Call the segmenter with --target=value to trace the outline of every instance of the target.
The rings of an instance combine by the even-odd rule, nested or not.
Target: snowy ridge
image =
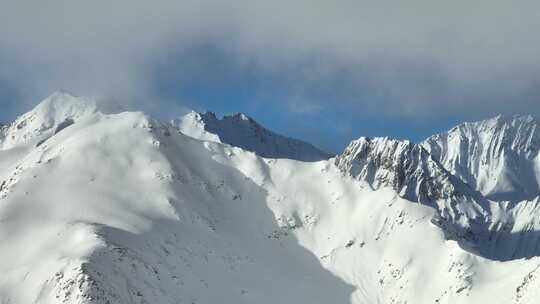
[[[178,127],[180,131],[189,136],[203,140],[207,140],[219,142],[242,148],[248,151],[256,152],[260,156],[271,158],[284,158],[305,161],[318,161],[330,158],[329,154],[321,151],[312,145],[299,140],[288,138],[274,133],[268,130],[249,117],[244,114],[238,113],[231,115],[227,115],[220,119],[212,112],[199,113],[195,112],[187,113],[184,117],[172,122]]]
[[[478,122],[461,124],[448,132],[436,135],[426,140],[422,145],[449,171],[491,199],[499,201],[509,200],[514,202],[534,198],[540,195],[539,183],[540,179],[540,159],[538,155],[540,147],[540,137],[539,122],[531,116],[499,116],[492,119]]]
[[[52,133],[60,131],[71,124],[76,120],[81,119],[97,112],[96,102],[89,98],[77,98],[65,93],[57,92],[41,102],[36,108],[15,120],[10,126],[6,126],[1,129],[0,136],[0,149],[5,150],[27,142],[42,139]]]
[[[263,158],[242,148],[197,136],[187,136],[178,130],[178,124],[161,123],[141,113],[100,114],[96,109],[79,111],[82,99],[74,98],[50,111],[31,122],[37,126],[48,125],[34,139],[22,140],[0,151],[0,274],[0,303],[80,304],[143,303],[265,303],[536,303],[540,295],[539,199],[514,203],[489,201],[448,171],[420,145],[382,138],[354,140],[342,155],[327,161],[309,162],[283,158]],[[74,123],[55,132],[68,117]],[[457,233],[449,238],[451,228]]]

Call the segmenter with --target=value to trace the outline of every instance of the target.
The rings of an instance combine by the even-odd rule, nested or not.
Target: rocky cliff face
[[[431,204],[439,199],[446,199],[460,195],[459,190],[456,186],[457,181],[437,162],[432,159],[430,155],[422,146],[406,141],[401,141],[384,138],[361,138],[350,143],[343,153],[336,158],[335,163],[342,171],[347,173],[356,179],[366,181],[375,189],[382,187],[390,187],[395,189],[402,197],[425,204]]]

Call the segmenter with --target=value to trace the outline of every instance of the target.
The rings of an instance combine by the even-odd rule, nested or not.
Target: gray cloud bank
[[[478,112],[524,110],[538,112],[540,91],[540,40],[536,37],[540,24],[540,1],[463,0],[447,1],[419,0],[403,1],[367,0],[223,1],[196,0],[164,1],[119,0],[115,1],[43,1],[9,0],[1,5],[0,17],[0,80],[12,86],[23,97],[42,97],[51,91],[62,89],[81,94],[115,96],[127,100],[152,100],[157,95],[152,84],[154,75],[153,65],[175,49],[210,44],[222,50],[225,60],[233,62],[238,72],[252,71],[277,78],[282,84],[278,105],[299,113],[321,111],[329,107],[339,107],[346,111],[422,118]],[[179,59],[192,65],[204,64],[208,59],[189,52],[186,56]],[[206,71],[212,80],[216,71],[210,66]],[[186,69],[181,79],[188,79],[192,70]],[[205,81],[205,75],[198,75],[200,81]]]

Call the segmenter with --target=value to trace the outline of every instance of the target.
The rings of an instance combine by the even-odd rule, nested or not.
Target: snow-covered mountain
[[[56,92],[42,102],[34,109],[16,119],[11,125],[3,127],[0,131],[0,149],[7,150],[24,144],[38,142],[44,140],[54,134],[59,132],[64,128],[72,124],[77,120],[96,112],[97,111],[96,104],[93,100],[86,98],[76,98],[65,93]]]
[[[245,150],[255,152],[262,157],[275,158],[282,158],[293,159],[303,161],[317,161],[329,159],[331,155],[327,153],[323,152],[312,145],[302,141],[285,137],[268,130],[251,118],[242,113],[238,113],[231,115],[227,115],[220,119],[212,112],[199,113],[195,112],[191,112],[173,122],[183,134],[202,140],[219,142],[242,148]]]
[[[444,169],[441,164],[431,158],[430,154],[421,146],[407,141],[401,141],[384,138],[367,138],[363,137],[354,141],[347,147],[342,155],[336,157],[335,164],[341,171],[357,180],[366,182],[375,190],[385,187],[393,188],[401,198],[436,208],[438,216],[434,221],[439,223],[449,238],[453,238],[457,240],[465,240],[479,235],[478,226],[478,220],[484,222],[489,216],[489,202],[460,180]]]
[[[426,140],[423,145],[430,153],[438,161],[453,174],[459,177],[489,198],[498,201],[517,201],[534,198],[540,196],[540,160],[539,156],[540,142],[540,126],[538,120],[530,116],[499,116],[489,120],[462,124],[445,133],[436,135]]]
[[[490,200],[461,176],[456,175],[421,145],[382,138],[356,140],[340,155],[329,160],[299,161],[295,155],[284,154],[274,157],[262,157],[259,150],[239,147],[219,135],[193,125],[191,129],[180,123],[161,123],[140,112],[105,114],[89,100],[56,93],[2,131],[0,158],[0,303],[66,303],[70,304],[107,303],[456,303],[536,303],[540,297],[539,198],[514,203]],[[245,129],[227,129],[225,134],[246,136]]]

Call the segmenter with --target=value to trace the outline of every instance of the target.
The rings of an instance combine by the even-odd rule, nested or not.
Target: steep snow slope
[[[0,258],[1,262],[0,297],[2,303],[213,303],[217,302],[238,303],[309,302],[313,303],[346,302],[351,288],[320,267],[315,257],[291,239],[272,241],[271,236],[278,228],[264,202],[265,192],[233,167],[221,165],[216,159],[236,152],[232,149],[218,154],[208,151],[211,146],[166,129],[139,112],[105,116],[98,113],[71,125],[26,155],[22,161],[13,164],[9,177],[12,181],[5,189],[6,195],[0,206]],[[262,161],[252,154],[239,151],[256,168]]]
[[[445,232],[431,220],[440,217],[440,196],[429,195],[431,204],[415,203],[423,188],[419,184],[452,180],[442,169],[439,173],[422,172],[439,167],[413,145],[385,140],[364,140],[363,147],[329,161],[309,162],[265,158],[233,146],[187,137],[171,125],[158,123],[140,112],[106,115],[94,111],[81,116],[38,146],[30,141],[20,143],[25,152],[2,168],[3,194],[0,205],[0,303],[417,303],[535,303],[540,295],[540,258],[510,259],[504,262],[494,261],[464,249],[455,241],[446,239]],[[400,184],[417,190],[404,191],[390,180],[406,172]],[[471,210],[484,218],[486,206],[478,202]],[[377,179],[359,178],[366,169]],[[51,123],[56,126],[67,118],[62,115]]]
[[[343,177],[340,170],[330,163],[300,164],[283,160],[271,161],[270,171],[273,184],[269,192],[280,195],[270,206],[279,222],[286,222],[282,226],[292,228],[300,243],[318,256],[323,266],[356,288],[351,297],[351,303],[532,303],[540,295],[536,292],[539,259],[496,262],[461,248],[456,242],[446,239],[445,234],[437,225],[432,225],[430,221],[438,216],[434,209],[399,197],[393,189],[383,186],[374,192],[370,184],[353,178]],[[281,193],[291,193],[295,196],[285,196]]]
[[[514,202],[534,198],[540,195],[539,183],[540,179],[540,159],[538,155],[540,144],[539,122],[531,116],[499,116],[489,120],[462,124],[445,133],[436,135],[426,140],[423,145],[446,169],[491,199],[499,201],[509,200]]]
[[[329,154],[321,151],[310,144],[298,140],[285,137],[274,133],[266,129],[251,118],[243,114],[239,113],[225,116],[221,119],[217,118],[215,114],[211,112],[202,113],[192,112],[172,122],[184,133],[189,136],[203,140],[214,141],[228,144],[254,152],[261,156],[271,158],[284,158],[305,161],[317,161],[330,158]]]

